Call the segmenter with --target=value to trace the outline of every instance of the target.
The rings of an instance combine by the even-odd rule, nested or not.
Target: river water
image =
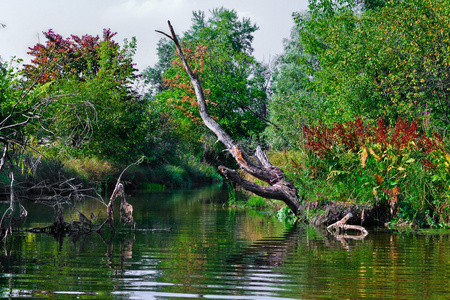
[[[282,223],[270,214],[246,210],[232,209],[223,205],[227,193],[219,188],[209,187],[201,189],[152,193],[141,193],[127,199],[134,207],[137,230],[133,232],[123,229],[106,237],[95,234],[83,237],[58,239],[44,234],[19,233],[0,248],[0,298],[108,299],[288,299],[423,299],[450,298],[450,231],[397,233],[392,231],[372,229],[364,240],[338,240],[321,229],[300,224],[295,226]],[[30,207],[26,227],[46,225],[52,216],[51,210]],[[169,228],[173,230],[152,230]]]

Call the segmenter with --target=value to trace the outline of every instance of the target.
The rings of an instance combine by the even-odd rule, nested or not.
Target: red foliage
[[[355,121],[349,121],[342,124],[337,123],[330,127],[322,122],[315,126],[304,126],[303,129],[304,138],[307,146],[311,148],[315,154],[322,157],[331,154],[333,148],[340,146],[345,146],[347,150],[358,151],[362,147],[370,142],[381,144],[384,148],[389,144],[396,152],[400,152],[406,147],[415,147],[420,150],[429,153],[438,149],[442,149],[442,138],[437,133],[433,132],[433,138],[428,138],[424,132],[421,136],[418,131],[417,120],[409,124],[406,120],[398,119],[394,127],[389,129],[385,125],[382,119],[379,119],[377,126],[370,126],[364,123],[360,118],[356,118]]]
[[[390,213],[393,214],[394,212],[394,208],[396,204],[398,201],[398,195],[400,194],[400,190],[398,186],[394,187],[396,188],[384,189],[383,188],[383,192],[387,194],[388,194],[389,197],[388,202],[390,206]]]
[[[346,122],[343,124],[337,124],[334,126],[338,128],[338,132],[340,139],[340,141],[350,149],[355,150],[359,149],[373,133],[373,129],[365,125],[360,118],[356,118],[354,122],[350,121]]]
[[[125,74],[130,74],[137,71],[129,58],[125,58],[125,53],[119,49],[119,45],[111,39],[118,33],[114,33],[109,29],[104,29],[102,39],[98,36],[85,35],[81,37],[73,35],[65,39],[60,35],[55,33],[51,28],[48,32],[44,32],[44,35],[47,40],[44,45],[38,44],[30,48],[29,54],[34,57],[29,65],[25,65],[25,73],[27,77],[40,83],[45,83],[56,79],[72,77],[82,80],[96,76],[101,67],[101,59],[102,43],[107,45],[109,58],[109,61],[116,60],[120,62],[120,70],[116,71]]]
[[[383,120],[381,119],[382,118],[378,119],[378,126],[375,131],[374,140],[377,143],[384,145],[386,144],[388,137],[388,132],[385,125]]]
[[[427,154],[437,150],[444,150],[443,147],[443,139],[440,135],[433,131],[432,136],[433,134],[433,139],[426,137],[425,132],[418,141],[418,146],[426,152]]]
[[[396,123],[391,135],[390,144],[393,145],[395,150],[401,150],[409,145],[411,141],[417,141],[419,134],[417,131],[418,127],[417,124],[417,120],[409,124],[406,121],[399,118]]]
[[[332,148],[338,143],[337,136],[337,128],[335,127],[330,128],[324,123],[320,122],[317,126],[313,127],[304,126],[303,129],[304,136],[306,141],[306,145],[310,147],[316,155],[320,156],[324,156],[331,152]]]
[[[166,87],[183,91],[183,95],[176,98],[178,99],[173,99],[173,105],[185,115],[197,124],[201,124],[202,120],[198,112],[198,103],[195,95],[195,91],[190,79],[188,78],[186,73],[183,71],[176,74],[169,74],[167,77],[162,78]],[[183,47],[182,50],[186,58],[194,73],[201,75],[204,70],[204,61],[207,54],[208,47],[201,44],[194,49],[191,47]],[[180,59],[177,58],[172,61],[172,65],[179,68],[180,70],[185,69]],[[210,99],[211,89],[204,89],[205,96],[208,104],[216,105]]]

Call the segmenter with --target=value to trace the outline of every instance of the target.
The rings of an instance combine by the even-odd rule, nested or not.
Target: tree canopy
[[[61,150],[77,155],[82,153],[104,157],[127,157],[131,159],[139,154],[139,136],[144,133],[142,123],[145,119],[145,102],[132,90],[131,85],[137,77],[132,58],[136,50],[136,40],[126,41],[122,49],[112,38],[117,34],[112,32],[108,29],[104,29],[102,39],[97,36],[85,35],[81,38],[75,35],[65,38],[51,30],[44,33],[46,40],[45,44],[38,44],[30,48],[29,54],[33,56],[31,64],[25,65],[24,74],[30,83],[36,81],[44,92],[60,99],[49,111],[49,115],[43,120],[45,129],[55,134],[47,137],[54,141]]]

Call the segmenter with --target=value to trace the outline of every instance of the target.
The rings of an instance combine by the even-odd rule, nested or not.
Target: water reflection
[[[373,231],[363,240],[337,239],[322,229],[303,225],[287,226],[267,214],[224,207],[221,200],[228,196],[219,189],[209,189],[136,195],[128,200],[135,208],[138,230],[133,232],[126,228],[113,232],[60,239],[41,234],[24,233],[16,236],[0,251],[0,297],[7,298],[29,297],[38,298],[56,297],[63,299],[84,298],[113,299],[169,299],[192,298],[232,299],[296,299],[385,298],[414,299],[446,297],[450,292],[448,283],[450,276],[450,234],[400,234],[387,231]],[[42,221],[34,219],[32,225]]]

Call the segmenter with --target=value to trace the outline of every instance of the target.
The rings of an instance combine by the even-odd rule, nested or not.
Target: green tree
[[[269,102],[269,119],[271,123],[267,127],[264,134],[269,144],[276,149],[292,149],[298,147],[303,125],[316,121],[326,108],[323,105],[323,101],[316,94],[316,93],[308,88],[311,84],[313,79],[308,73],[317,66],[317,60],[312,56],[305,53],[303,47],[297,28],[295,26],[291,32],[291,38],[284,41],[284,53],[275,58],[273,65],[272,86],[272,96]]]
[[[412,119],[420,118],[427,124],[430,118],[435,126],[444,129],[449,125],[449,101],[446,91],[448,87],[448,65],[449,33],[448,27],[449,19],[449,2],[444,0],[438,1],[414,0],[410,1],[388,1],[374,10],[367,10],[357,14],[351,5],[340,6],[330,12],[320,7],[306,14],[295,14],[295,20],[299,27],[303,45],[308,53],[317,57],[320,67],[313,71],[314,83],[311,87],[326,99],[327,105],[332,108],[326,116],[328,120],[346,121],[355,116],[374,119],[381,116],[392,123],[399,117]]]
[[[43,126],[55,135],[46,137],[62,150],[73,155],[81,155],[107,157],[118,159],[133,160],[142,153],[140,138],[144,135],[146,103],[130,88],[136,78],[134,65],[132,59],[136,49],[136,42],[134,37],[130,42],[126,41],[122,49],[112,38],[116,35],[109,30],[104,30],[102,40],[97,36],[86,35],[81,38],[73,35],[66,39],[50,30],[44,34],[47,40],[45,45],[38,44],[31,48],[29,54],[33,56],[31,64],[25,66],[24,73],[30,82],[37,81],[46,94],[54,96],[59,95],[60,102],[51,108],[47,117],[43,121]],[[80,119],[89,120],[81,124]]]
[[[146,83],[149,84],[150,88],[149,94],[146,96],[154,98],[158,93],[160,93],[168,88],[164,83],[163,77],[165,72],[172,66],[172,62],[175,58],[175,47],[171,42],[164,38],[163,38],[158,41],[157,47],[157,51],[158,61],[154,67],[149,67],[144,70],[142,75]]]

